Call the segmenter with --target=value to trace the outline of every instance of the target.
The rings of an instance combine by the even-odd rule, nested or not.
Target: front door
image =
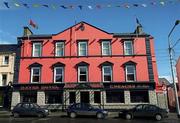
[[[81,103],[89,103],[89,92],[81,92],[80,95],[80,99]]]

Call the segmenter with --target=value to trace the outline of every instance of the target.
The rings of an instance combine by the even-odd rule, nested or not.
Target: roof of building
[[[67,28],[64,30],[58,33],[54,34],[41,34],[37,35],[33,34],[28,37],[26,36],[18,37],[18,39],[28,39],[26,38],[33,39],[37,39],[50,38],[55,35],[57,35],[75,26],[82,23],[86,24],[95,28],[99,30],[108,34],[114,35],[112,36],[115,37],[147,37],[151,35],[145,33],[139,34],[135,33],[137,32],[127,33],[110,33],[101,29],[86,22],[82,21],[78,23],[68,28]]]
[[[166,85],[170,85],[171,83],[165,78],[159,78],[159,84],[161,85],[165,84]]]
[[[15,44],[0,44],[0,52],[16,52],[17,46],[19,45]]]

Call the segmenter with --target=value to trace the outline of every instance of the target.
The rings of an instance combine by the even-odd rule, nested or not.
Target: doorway
[[[90,102],[89,99],[89,92],[80,92],[80,99],[81,103],[89,103]]]

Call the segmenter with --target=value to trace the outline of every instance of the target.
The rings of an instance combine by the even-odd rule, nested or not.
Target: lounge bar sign
[[[135,82],[131,83],[127,83],[126,81],[126,83],[122,82],[116,83],[118,82],[114,83],[104,83],[104,88],[107,89],[124,89],[122,90],[126,89],[124,90],[128,89],[132,89],[136,90],[145,89],[151,90],[155,89],[155,83],[145,82],[147,83],[143,82],[144,83],[140,82],[136,83]]]
[[[32,84],[34,85],[30,84],[32,85],[28,84],[23,84],[19,85],[14,85],[14,89],[20,90],[23,91],[34,90],[35,91],[40,90],[44,91],[49,90],[59,90],[63,89],[64,85],[62,84],[55,84],[57,85],[51,84]]]

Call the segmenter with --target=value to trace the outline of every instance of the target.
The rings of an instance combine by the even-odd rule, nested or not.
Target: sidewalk
[[[56,112],[50,112],[49,116],[47,117],[67,117],[67,113],[66,112],[58,111]],[[7,118],[12,116],[11,112],[9,111],[0,111],[0,118]],[[180,120],[180,118],[177,118],[177,114],[175,113],[169,113],[168,118],[166,119],[171,120],[178,120],[176,119]],[[115,118],[119,117],[118,112],[109,112],[108,114],[108,118]]]

